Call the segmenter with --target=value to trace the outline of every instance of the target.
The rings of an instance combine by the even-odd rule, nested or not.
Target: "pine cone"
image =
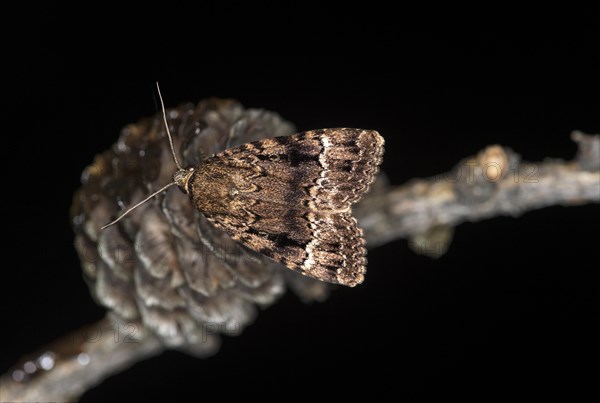
[[[207,355],[217,350],[220,333],[237,334],[254,319],[258,306],[266,306],[274,302],[284,291],[287,283],[305,300],[323,300],[330,289],[326,284],[301,276],[231,240],[225,233],[213,227],[192,205],[187,195],[173,187],[132,212],[127,218],[102,231],[100,227],[118,216],[123,210],[169,182],[175,168],[161,114],[124,128],[118,141],[111,149],[100,154],[82,174],[83,187],[75,194],[71,215],[73,227],[76,234],[75,245],[80,257],[85,278],[96,300],[124,321],[138,321],[158,336],[167,347],[184,349],[198,355]],[[184,166],[197,165],[205,158],[230,147],[265,138],[292,134],[295,127],[275,113],[256,109],[244,109],[237,101],[210,99],[201,102],[196,106],[189,104],[168,111],[167,115],[176,151]]]

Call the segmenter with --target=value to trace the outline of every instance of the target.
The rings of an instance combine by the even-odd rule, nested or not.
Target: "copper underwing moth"
[[[176,156],[168,127],[163,100],[158,89],[172,154],[178,169],[173,176],[173,181],[130,208],[102,229],[115,224],[131,211],[157,194],[174,185],[189,196],[192,203],[211,223],[245,246],[285,265],[290,269],[319,280],[353,287],[362,282],[366,271],[366,252],[363,234],[351,212],[351,206],[360,199],[374,179],[382,159],[385,141],[376,131],[350,128],[321,129],[253,142],[231,148],[205,159],[197,166],[182,168]]]

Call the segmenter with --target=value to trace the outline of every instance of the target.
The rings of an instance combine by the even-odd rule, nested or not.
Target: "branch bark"
[[[354,211],[364,231],[370,248],[401,238],[410,238],[414,250],[437,257],[446,250],[451,240],[452,228],[466,221],[474,222],[500,215],[518,216],[528,211],[554,205],[569,206],[600,202],[600,135],[590,136],[574,131],[571,138],[578,143],[579,151],[573,161],[547,160],[539,163],[523,162],[519,155],[507,148],[496,145],[488,147],[475,156],[464,159],[449,173],[426,179],[418,179],[401,186],[389,187],[382,178]],[[0,378],[0,402],[25,401],[72,401],[107,377],[124,370],[135,363],[160,353],[164,349],[159,341],[141,327],[136,331],[134,339],[114,339],[115,320],[110,314],[100,322],[68,335],[36,353],[22,359],[19,363]]]
[[[378,186],[363,199],[355,213],[365,233],[369,248],[375,247],[399,238],[410,238],[419,252],[435,251],[443,253],[448,246],[437,244],[450,241],[452,228],[464,222],[474,222],[497,216],[518,216],[528,211],[555,205],[570,206],[600,202],[600,135],[589,136],[577,131],[570,136],[578,145],[578,153],[573,161],[567,161],[548,159],[539,163],[521,161],[521,157],[508,148],[497,145],[489,146],[474,156],[463,159],[450,172],[427,179],[418,179],[397,187]]]
[[[107,316],[95,324],[83,328],[65,336],[35,353],[23,358],[10,370],[0,378],[0,402],[62,402],[77,401],[82,394],[108,377],[124,370],[138,362],[160,353],[164,348],[158,340],[140,326],[120,332],[120,322],[107,313]],[[125,326],[135,326],[131,323]]]

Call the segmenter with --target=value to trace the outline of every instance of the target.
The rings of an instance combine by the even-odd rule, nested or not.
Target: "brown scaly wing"
[[[384,140],[377,132],[357,129],[324,129],[250,143],[229,149],[206,160],[197,168],[190,180],[190,197],[195,206],[215,225],[246,246],[284,264],[290,268],[320,280],[352,286],[363,281],[366,263],[364,241],[361,231],[351,213],[351,205],[360,199],[373,181],[382,159]]]

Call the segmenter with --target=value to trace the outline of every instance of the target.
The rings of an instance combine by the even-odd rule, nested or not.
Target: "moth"
[[[175,184],[189,196],[191,203],[214,225],[245,246],[287,266],[288,268],[319,280],[353,287],[363,281],[366,271],[366,252],[363,234],[352,214],[351,208],[368,189],[378,171],[384,149],[384,140],[376,131],[348,128],[322,129],[248,143],[228,149],[204,160],[197,166],[182,168],[177,158],[167,123],[164,103],[158,87],[166,129],[177,170],[173,176],[173,181],[130,208],[118,218],[102,228],[115,224],[135,208]]]

